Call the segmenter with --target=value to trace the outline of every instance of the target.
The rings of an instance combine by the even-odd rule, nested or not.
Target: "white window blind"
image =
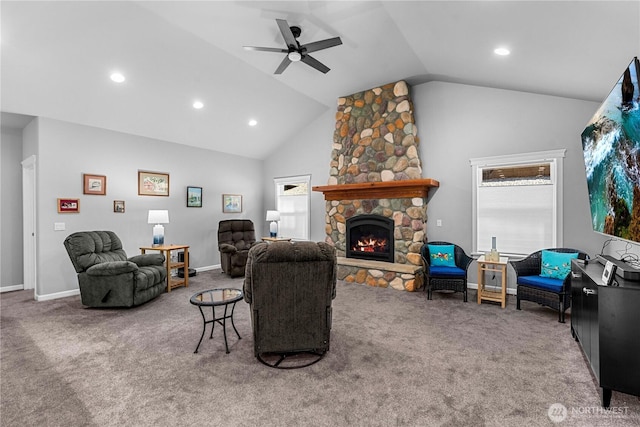
[[[310,232],[310,200],[309,193],[310,175],[300,176],[275,179],[276,208],[280,213],[278,236],[291,238],[295,240],[308,240]]]
[[[543,248],[554,247],[553,232],[554,228],[553,195],[553,185],[521,185],[517,186],[485,187],[479,186],[478,191],[477,222],[478,231],[477,235],[479,252],[491,251],[492,237],[496,237],[496,248],[499,252],[514,254],[527,254]]]
[[[471,159],[473,186],[473,251],[480,254],[492,249],[492,238],[496,237],[496,249],[501,253],[511,255],[526,255],[544,248],[557,247],[562,246],[562,160],[565,150],[475,159]]]

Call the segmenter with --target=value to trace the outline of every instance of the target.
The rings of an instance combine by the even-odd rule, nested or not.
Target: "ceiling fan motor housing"
[[[302,31],[300,27],[296,26],[291,26],[290,29],[294,37],[295,38],[297,39],[301,34]]]

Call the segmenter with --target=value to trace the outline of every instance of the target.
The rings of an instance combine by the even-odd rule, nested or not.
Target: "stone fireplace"
[[[422,286],[422,265],[420,249],[425,239],[426,205],[429,188],[440,186],[436,180],[421,178],[422,171],[418,151],[417,129],[414,123],[413,108],[407,84],[401,81],[344,97],[339,98],[333,142],[328,185],[313,187],[314,191],[322,191],[326,201],[326,241],[336,247],[338,258],[338,278],[345,281],[412,291]],[[356,239],[348,235],[355,226],[361,235]],[[387,228],[386,235],[380,229],[381,225]]]

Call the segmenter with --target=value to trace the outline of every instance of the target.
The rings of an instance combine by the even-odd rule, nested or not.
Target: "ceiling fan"
[[[308,54],[317,51],[342,44],[340,37],[336,37],[302,45],[297,40],[302,31],[300,27],[296,26],[289,26],[286,20],[280,19],[275,19],[286,44],[288,48],[276,48],[264,47],[244,46],[245,49],[249,50],[270,52],[285,53],[287,54],[273,74],[280,74],[288,67],[291,62],[296,62],[300,61],[326,74],[331,69]]]

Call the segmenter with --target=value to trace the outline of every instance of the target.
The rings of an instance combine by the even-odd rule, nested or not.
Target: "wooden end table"
[[[499,261],[486,261],[484,254],[477,259],[478,271],[478,294],[477,301],[479,305],[484,300],[497,302],[501,302],[501,308],[505,308],[506,304],[506,295],[507,273],[508,257],[503,257],[501,256]],[[485,290],[484,275],[485,272],[501,273],[501,292]]]
[[[149,250],[153,250],[160,251],[165,257],[165,263],[167,271],[167,292],[170,292],[174,288],[181,286],[188,287],[188,280],[189,276],[188,272],[189,262],[188,245],[160,245],[158,246],[152,246],[140,247],[141,253],[144,254]],[[184,262],[171,262],[171,251],[175,250],[184,250]],[[180,268],[184,268],[183,278],[171,278],[171,269]]]

